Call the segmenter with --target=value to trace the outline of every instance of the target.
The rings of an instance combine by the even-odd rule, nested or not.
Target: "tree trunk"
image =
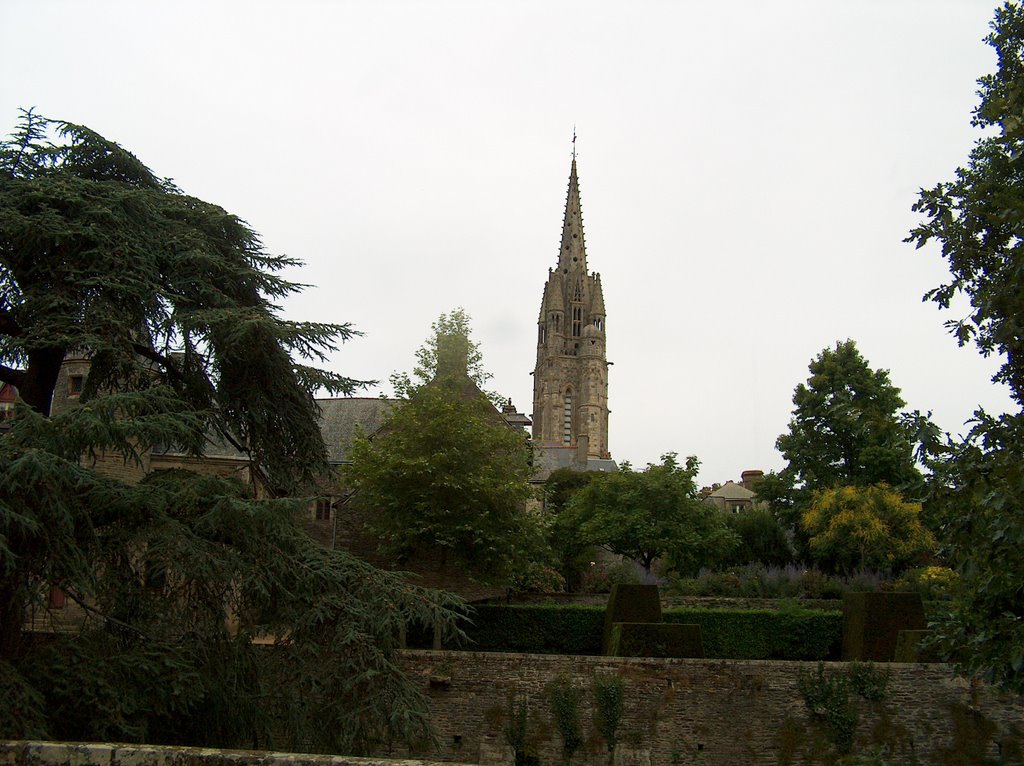
[[[47,348],[28,351],[28,366],[23,383],[18,392],[21,399],[36,412],[49,417],[54,390],[65,354],[64,348]]]

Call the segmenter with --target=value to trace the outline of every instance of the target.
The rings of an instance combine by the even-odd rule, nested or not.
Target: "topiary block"
[[[863,661],[890,662],[894,660],[898,635],[901,630],[926,630],[926,621],[922,599],[918,593],[904,592],[848,592],[843,595],[843,626],[842,657],[844,661],[859,660]]]
[[[894,661],[905,663],[928,663],[941,661],[932,649],[924,649],[920,646],[924,640],[932,635],[932,630],[900,630],[897,637]]]
[[[617,623],[613,626],[609,652],[609,656],[628,657],[695,658],[704,658],[701,629],[699,625],[687,624],[643,623]]]
[[[602,648],[603,654],[608,654],[613,626],[617,623],[660,623],[662,619],[659,593],[656,585],[615,584],[612,588],[606,608]]]

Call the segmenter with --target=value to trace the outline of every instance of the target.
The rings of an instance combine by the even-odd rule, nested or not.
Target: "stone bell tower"
[[[588,273],[577,173],[576,155],[574,150],[571,168],[557,269],[550,269],[542,300],[538,324],[537,358],[534,373],[533,442],[536,447],[574,448],[578,463],[586,464],[588,458],[610,458],[608,442],[608,363],[606,359],[606,318],[600,275]]]

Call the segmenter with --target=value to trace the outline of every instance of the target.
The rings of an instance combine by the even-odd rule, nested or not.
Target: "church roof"
[[[564,216],[562,238],[559,255],[559,271],[565,273],[570,270],[578,270],[587,271],[585,244],[575,155],[572,162]]]
[[[552,472],[561,468],[570,468],[578,470],[598,472],[615,472],[619,470],[615,461],[609,458],[600,458],[588,456],[585,466],[580,465],[577,448],[573,447],[540,447],[535,445],[533,456],[533,475],[530,481],[537,482],[546,481]]]
[[[368,436],[374,433],[382,426],[389,411],[396,404],[395,400],[376,398],[336,398],[316,400],[321,410],[320,424],[330,463],[345,463],[357,428],[361,428],[364,434]]]

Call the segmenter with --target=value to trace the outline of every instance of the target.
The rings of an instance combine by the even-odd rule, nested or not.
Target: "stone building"
[[[556,468],[570,467],[582,470],[616,470],[609,451],[608,369],[610,364],[606,358],[606,315],[600,275],[588,271],[575,152],[571,167],[557,268],[550,268],[543,293],[538,323],[537,354],[534,372],[533,437],[539,481]]]

